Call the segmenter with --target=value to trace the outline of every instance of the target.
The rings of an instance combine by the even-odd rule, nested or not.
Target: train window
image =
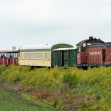
[[[25,53],[24,56],[24,58],[28,58],[27,59],[31,58],[38,59],[42,59],[42,53]]]
[[[10,56],[10,53],[7,53],[6,55],[6,59],[7,57],[9,60]]]
[[[34,56],[34,58],[42,59],[42,53],[36,53]]]
[[[68,51],[64,51],[64,55],[67,55],[68,53]]]
[[[16,58],[18,58],[18,53],[16,53]]]
[[[49,53],[45,53],[45,59],[50,60],[51,54]]]
[[[86,43],[83,43],[83,47],[86,47]]]
[[[14,53],[11,53],[10,56],[12,58],[14,58]]]
[[[91,45],[91,43],[87,43],[87,45]]]
[[[14,53],[14,58],[17,58],[17,53]]]
[[[77,51],[78,53],[81,52],[80,47],[81,46],[77,47]]]
[[[99,44],[103,44],[100,42],[96,43]]]

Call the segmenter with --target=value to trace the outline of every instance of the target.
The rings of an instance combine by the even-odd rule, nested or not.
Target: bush
[[[1,65],[0,68],[0,73],[1,75],[4,70],[5,72],[6,66],[7,65]]]
[[[64,74],[63,79],[63,83],[67,83],[69,87],[75,87],[76,86],[78,82],[77,78],[75,74],[73,74],[67,73],[69,74]]]
[[[5,82],[12,83],[16,83],[22,80],[23,78],[24,80],[24,74],[28,72],[29,72],[30,68],[29,67],[19,66],[12,65],[10,66],[3,71],[1,77]]]
[[[24,85],[36,88],[52,90],[56,89],[54,90],[58,89],[58,88],[61,83],[61,70],[58,68],[51,69],[45,68],[38,68],[40,69],[35,69],[29,72],[28,72],[24,75],[25,77],[26,78],[22,80],[22,82]]]

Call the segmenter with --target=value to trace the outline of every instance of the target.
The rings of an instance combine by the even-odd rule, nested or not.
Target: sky
[[[21,45],[43,44],[50,44],[63,43],[67,43],[72,45],[76,48],[76,44],[82,40],[87,39],[90,37],[88,36],[93,36],[97,38],[101,38],[103,41],[107,42],[111,42],[111,0],[0,0],[0,50],[8,50],[12,49],[12,46],[16,46],[18,50]]]

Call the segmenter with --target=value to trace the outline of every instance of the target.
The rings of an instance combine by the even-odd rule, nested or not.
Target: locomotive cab
[[[77,47],[77,64],[80,65],[84,65],[88,64],[88,62],[89,56],[88,58],[89,54],[87,51],[87,50],[89,47],[103,44],[105,43],[103,41],[99,39],[93,38],[93,36],[92,36],[90,37],[89,38],[89,39],[84,40],[80,42],[76,45]]]

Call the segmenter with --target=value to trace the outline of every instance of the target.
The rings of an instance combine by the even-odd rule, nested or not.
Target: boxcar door
[[[52,65],[53,67],[56,66],[60,66],[61,64],[61,52],[59,51],[53,51],[52,54],[52,63],[53,61]]]
[[[69,66],[69,51],[67,50],[65,51],[63,51],[63,66]]]
[[[70,50],[69,53],[69,66],[73,67],[73,66],[77,64],[77,50],[75,48],[74,50]]]
[[[104,64],[106,57],[106,53],[105,49],[102,49],[102,58],[103,64]]]

